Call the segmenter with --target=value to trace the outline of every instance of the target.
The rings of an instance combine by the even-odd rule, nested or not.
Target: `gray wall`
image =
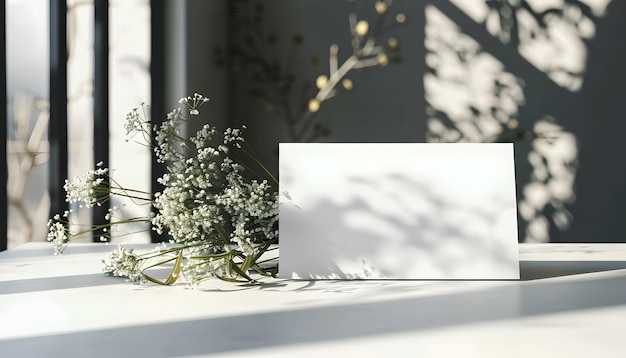
[[[400,44],[401,62],[352,72],[347,76],[355,83],[352,93],[342,93],[323,103],[319,112],[315,114],[315,123],[323,125],[328,134],[313,140],[335,142],[425,142],[429,131],[428,120],[439,119],[453,131],[457,124],[430,102],[423,80],[426,73],[438,74],[424,62],[428,52],[425,43],[425,7],[432,3],[457,26],[457,30],[479,44],[479,52],[488,54],[503,64],[503,71],[517,77],[523,85],[524,99],[514,116],[520,128],[507,128],[492,141],[516,141],[516,170],[519,200],[524,199],[526,185],[533,180],[533,167],[527,159],[533,149],[533,129],[542,118],[555,118],[559,126],[577,137],[579,159],[559,164],[576,172],[575,201],[569,199],[537,209],[536,215],[544,220],[549,230],[549,240],[555,242],[591,242],[626,241],[626,225],[622,220],[626,211],[626,190],[621,183],[624,177],[622,135],[624,128],[621,106],[626,73],[623,69],[625,45],[615,37],[623,32],[622,16],[626,11],[626,3],[615,1],[610,3],[604,16],[593,17],[596,33],[595,38],[583,40],[588,52],[582,88],[573,92],[555,84],[546,73],[524,59],[512,43],[503,43],[450,1],[399,1],[395,12],[405,13],[410,21],[387,32],[381,39],[397,38]],[[255,1],[211,1],[211,6],[199,1],[188,1],[187,20],[187,58],[186,89],[204,87],[215,107],[216,118],[225,118],[231,126],[248,125],[248,139],[262,159],[277,171],[277,143],[291,140],[283,120],[267,109],[267,103],[248,93],[255,81],[249,72],[224,51],[221,65],[215,66],[208,51],[213,46],[223,49],[244,39],[232,26],[245,15],[254,14]],[[338,43],[340,64],[350,52],[350,31],[347,18],[351,4],[335,0],[262,0],[263,8],[256,34],[264,44],[261,52],[282,67],[293,57],[293,65],[287,73],[295,74],[291,107],[298,107],[297,98],[305,82],[314,82],[318,74],[328,74],[328,49],[331,44]],[[360,1],[356,3],[359,19],[374,20],[373,1]],[[574,217],[573,224],[558,229],[553,218],[558,210]],[[292,37],[301,33],[303,41],[292,54]],[[520,241],[526,237],[527,220],[520,220]],[[202,24],[203,33],[194,33],[196,22]],[[276,42],[265,41],[270,34],[276,34]],[[310,59],[319,55],[319,65],[314,65]],[[475,113],[476,119],[486,113]]]

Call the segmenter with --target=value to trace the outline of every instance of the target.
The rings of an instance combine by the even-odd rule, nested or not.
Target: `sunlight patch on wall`
[[[127,114],[142,103],[150,103],[150,2],[146,0],[110,0],[110,7],[110,125],[110,159],[114,179],[125,187],[150,192],[151,174],[151,152],[150,148],[131,141],[126,143],[126,131],[124,127]],[[136,223],[132,225],[118,225],[113,233],[113,241],[119,243],[150,242],[150,226],[144,223]],[[147,205],[136,205],[117,197],[112,204],[122,208],[113,220],[122,220],[134,217],[147,217],[152,209]]]
[[[584,0],[577,3],[560,0],[524,0],[494,1],[491,7],[484,0],[451,0],[451,2],[478,23],[483,24],[492,35],[499,38],[502,42],[511,44],[517,48],[521,55],[558,85],[571,91],[581,90],[587,55],[586,42],[594,37],[596,32],[595,19],[603,15],[610,0]]]
[[[49,105],[47,100],[48,74],[47,14],[45,0],[11,0],[6,3],[7,101],[8,111],[5,123],[7,127],[7,153],[6,162],[8,174],[7,192],[8,202],[7,242],[10,249],[34,239],[40,241],[45,239],[49,207],[49,198],[46,184],[48,175],[47,166],[49,147],[47,139],[47,129],[49,114]]]
[[[519,216],[528,223],[525,237],[523,238],[525,242],[549,242],[549,221],[553,222],[558,229],[565,230],[571,225],[573,218],[566,205],[573,203],[575,199],[574,186],[578,153],[578,146],[576,137],[555,122],[552,118],[546,117],[536,122],[533,129],[537,136],[531,143],[531,149],[528,155],[528,161],[532,167],[531,179],[523,186],[523,197],[519,198],[518,209]]]
[[[460,30],[458,26],[433,5],[426,8],[426,33],[425,46],[427,50],[426,61],[429,71],[423,76],[427,103],[428,129],[427,142],[480,142],[523,141],[529,143],[527,157],[530,168],[530,178],[518,178],[518,184],[521,188],[518,203],[519,216],[525,223],[525,229],[520,238],[526,242],[549,242],[551,224],[564,231],[572,223],[572,216],[565,206],[575,200],[573,187],[575,179],[578,143],[575,136],[557,123],[556,119],[546,116],[539,118],[521,118],[521,108],[526,105],[525,88],[526,84],[523,79],[506,70],[506,66],[492,55],[482,49],[479,43]]]
[[[48,8],[46,0],[9,0],[7,4],[7,88],[9,109],[7,119],[7,156],[8,178],[7,193],[9,197],[8,243],[9,249],[30,241],[44,241],[46,237],[50,200],[47,190],[49,147],[47,136],[49,113],[48,98]],[[135,106],[149,99],[149,73],[150,5],[148,0],[110,1],[110,97],[111,157],[114,167],[120,168],[119,173],[129,173],[127,177],[115,177],[128,186],[140,189],[149,188],[150,174],[150,149],[124,143],[124,123],[126,113]],[[94,13],[93,0],[68,0],[68,124],[69,176],[79,176],[93,168],[98,159],[93,157],[93,69]],[[79,210],[77,205],[72,221],[87,224],[91,221],[89,210]],[[149,241],[149,232],[142,235],[119,234],[119,241]],[[128,217],[146,215],[135,212],[127,212]],[[149,230],[145,227],[136,230]],[[83,240],[91,241],[89,236]]]
[[[425,92],[428,105],[428,142],[483,142],[498,136],[516,121],[519,106],[524,105],[523,83],[514,75],[504,70],[504,65],[493,56],[481,50],[480,45],[468,35],[463,34],[455,24],[435,7],[429,6],[426,10],[427,23],[425,44],[428,51],[426,62],[430,70],[424,77]]]
[[[67,77],[68,105],[68,165],[69,177],[81,176],[86,172],[95,167],[93,155],[93,74],[94,52],[93,42],[94,24],[94,6],[92,1],[69,0],[67,4],[68,8],[67,17],[68,38],[67,42],[68,50]],[[82,231],[83,227],[76,223],[89,224],[91,220],[91,211],[78,204],[71,204],[72,213],[70,219],[72,231]],[[87,234],[80,239],[88,242],[92,240],[91,235]]]

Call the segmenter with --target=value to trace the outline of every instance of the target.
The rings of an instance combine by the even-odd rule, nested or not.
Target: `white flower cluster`
[[[66,192],[66,201],[71,203],[78,202],[84,203],[86,207],[92,207],[95,205],[101,205],[103,201],[108,197],[108,193],[99,193],[98,190],[108,174],[108,168],[101,168],[102,162],[97,165],[99,169],[89,171],[82,176],[83,177],[75,176],[72,181],[66,179],[64,189]]]
[[[157,162],[164,163],[168,162],[175,163],[185,159],[181,151],[183,149],[180,147],[182,136],[179,129],[184,123],[186,119],[180,108],[174,110],[167,114],[167,120],[159,125],[154,125],[153,129],[156,134],[154,151],[157,157]],[[178,142],[179,147],[175,147]]]
[[[102,261],[104,265],[103,272],[109,275],[120,277],[126,277],[129,281],[141,283],[146,279],[140,269],[141,258],[134,254],[132,249],[128,249],[118,246],[118,248],[113,251],[107,259],[103,259]]]
[[[134,108],[131,112],[127,114],[126,118],[126,122],[124,127],[126,130],[126,136],[132,136],[137,133],[141,133],[146,130],[146,126],[149,122],[144,119],[139,112],[139,108]],[[142,106],[143,109],[143,103]]]
[[[255,246],[259,241],[255,238],[260,237],[265,240],[277,238],[277,231],[275,227],[278,216],[278,202],[267,181],[259,183],[255,180],[247,182],[242,177],[238,171],[233,171],[227,174],[227,185],[222,192],[215,197],[215,203],[221,206],[231,219],[232,230],[229,238],[237,244],[240,250],[249,255],[256,253]]]
[[[242,130],[238,129],[227,128],[224,133],[224,144],[231,144],[238,148],[241,148],[241,143],[245,142],[242,136]],[[246,129],[246,125],[242,125],[242,129]]]
[[[151,203],[159,212],[147,218],[113,218],[119,207],[110,208],[105,217],[108,223],[73,234],[69,230],[69,221],[57,215],[49,223],[48,240],[59,254],[73,236],[98,230],[107,235],[114,226],[139,222],[151,222],[155,231],[170,235],[170,242],[176,244],[171,248],[161,247],[145,256],[119,246],[104,262],[104,273],[138,282],[148,281],[169,285],[182,274],[191,285],[212,276],[231,281],[254,281],[248,274],[250,268],[264,275],[274,275],[275,271],[259,267],[256,261],[271,245],[277,243],[278,211],[278,197],[268,182],[252,178],[255,169],[261,169],[276,182],[274,176],[253,156],[248,144],[244,141],[241,129],[227,129],[223,134],[223,141],[216,146],[216,128],[205,124],[191,139],[183,136],[183,127],[190,118],[199,115],[199,107],[209,99],[198,94],[179,100],[187,107],[171,111],[163,123],[152,126],[136,108],[128,114],[126,127],[128,134],[142,133],[144,138],[153,137],[153,146],[159,162],[166,163],[167,173],[157,180],[164,186],[163,192],[153,194],[122,187],[109,176],[109,171],[99,163],[98,168],[65,183],[68,202],[80,202],[89,207],[100,205],[114,195],[130,198],[135,202]],[[158,281],[142,271],[142,265],[148,268],[164,264],[176,260],[172,273],[166,281]],[[256,167],[247,162],[246,170],[238,160],[246,155]],[[154,259],[156,263],[146,264]]]
[[[180,99],[178,103],[185,104],[189,109],[189,113],[192,115],[199,115],[199,111],[198,108],[200,105],[209,101],[209,98],[206,97],[197,93],[194,93],[193,97],[191,96],[185,97]]]
[[[61,221],[61,217],[58,214],[54,216],[54,218],[49,220],[47,224],[48,229],[47,240],[53,247],[55,251],[55,255],[60,255],[70,239],[70,235],[67,226]]]
[[[160,233],[167,233],[171,238],[171,242],[187,246],[183,268],[183,276],[190,282],[196,282],[204,278],[216,275],[222,277],[229,276],[231,255],[215,256],[234,250],[244,257],[257,255],[267,242],[277,242],[278,198],[267,181],[259,181],[245,177],[248,173],[240,163],[231,157],[237,154],[247,153],[242,147],[244,140],[241,129],[228,128],[223,134],[223,141],[214,148],[217,129],[207,123],[192,137],[185,140],[177,129],[187,120],[186,112],[179,108],[169,113],[166,123],[155,127],[155,150],[160,161],[167,163],[167,174],[158,180],[165,188],[155,195],[155,206],[159,211],[152,221],[155,229]],[[200,106],[209,100],[201,95],[195,93],[193,97],[182,98],[179,102],[186,105],[190,115],[198,115]]]
[[[157,128],[156,143],[161,161],[168,162],[167,173],[159,181],[166,188],[156,195],[155,203],[158,213],[153,220],[154,227],[159,233],[168,232],[172,242],[195,247],[188,251],[188,257],[218,254],[234,249],[246,256],[256,254],[263,243],[277,239],[278,204],[276,195],[267,181],[258,182],[244,177],[245,172],[243,166],[229,157],[229,147],[240,148],[244,140],[239,129],[226,129],[223,142],[215,148],[210,145],[217,131],[213,126],[206,125],[184,144],[179,146],[189,150],[180,152],[174,144],[180,137],[172,134],[172,130],[183,117],[181,111],[174,111],[168,118],[168,122]],[[202,260],[189,259],[183,267],[183,276],[196,278],[225,274],[230,257],[226,256],[222,258]],[[203,97],[197,95],[181,99],[181,103],[192,103],[190,108],[197,110]]]

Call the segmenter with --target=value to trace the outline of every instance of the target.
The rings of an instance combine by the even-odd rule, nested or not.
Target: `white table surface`
[[[626,244],[520,244],[521,281],[301,281],[270,279],[260,286],[246,287],[211,279],[195,289],[186,289],[182,284],[166,287],[149,284],[139,286],[101,273],[101,260],[116,246],[99,244],[72,244],[62,256],[55,256],[46,243],[31,243],[0,253],[0,357],[156,357],[187,356],[262,357],[529,357],[626,357]],[[133,245],[138,251],[152,246],[147,245]]]

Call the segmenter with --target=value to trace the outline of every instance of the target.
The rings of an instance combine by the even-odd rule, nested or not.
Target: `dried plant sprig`
[[[276,58],[279,36],[271,33],[266,35],[262,21],[266,4],[261,1],[254,2],[239,0],[233,0],[233,7],[238,10],[233,16],[232,31],[238,40],[232,42],[224,49],[217,49],[218,57],[218,64],[229,64],[229,68],[235,75],[246,76],[246,88],[250,96],[262,102],[265,109],[284,123],[288,141],[301,142],[314,140],[329,133],[328,129],[321,123],[315,119],[324,102],[330,99],[342,90],[349,92],[354,89],[354,82],[346,77],[350,71],[372,67],[382,67],[397,59],[398,40],[394,39],[385,45],[381,38],[397,25],[402,25],[407,19],[406,15],[395,11],[395,7],[399,0],[380,0],[375,2],[373,7],[375,19],[370,22],[358,17],[355,1],[347,0],[353,5],[347,17],[351,33],[352,54],[340,64],[339,53],[339,46],[335,44],[330,45],[329,68],[328,74],[320,74],[314,82],[302,78],[293,71],[295,54],[306,39],[299,34],[291,37],[291,47],[285,61]],[[319,61],[319,56],[315,56],[312,61],[316,66]]]
[[[348,91],[352,91],[354,87],[353,81],[344,77],[350,72],[370,67],[383,67],[389,64],[388,50],[396,51],[398,47],[398,39],[393,39],[392,46],[385,46],[378,44],[388,15],[393,5],[393,0],[379,0],[374,5],[378,17],[372,27],[367,20],[359,20],[355,8],[351,10],[348,16],[352,39],[352,53],[339,65],[339,45],[333,43],[329,48],[329,75],[321,74],[316,80],[317,93],[308,102],[306,110],[297,122],[299,129],[294,132],[297,139],[305,141],[311,138],[311,128],[316,124],[312,115],[320,110],[322,103],[336,95],[339,86]],[[398,23],[406,21],[404,14],[401,21],[396,19]]]

